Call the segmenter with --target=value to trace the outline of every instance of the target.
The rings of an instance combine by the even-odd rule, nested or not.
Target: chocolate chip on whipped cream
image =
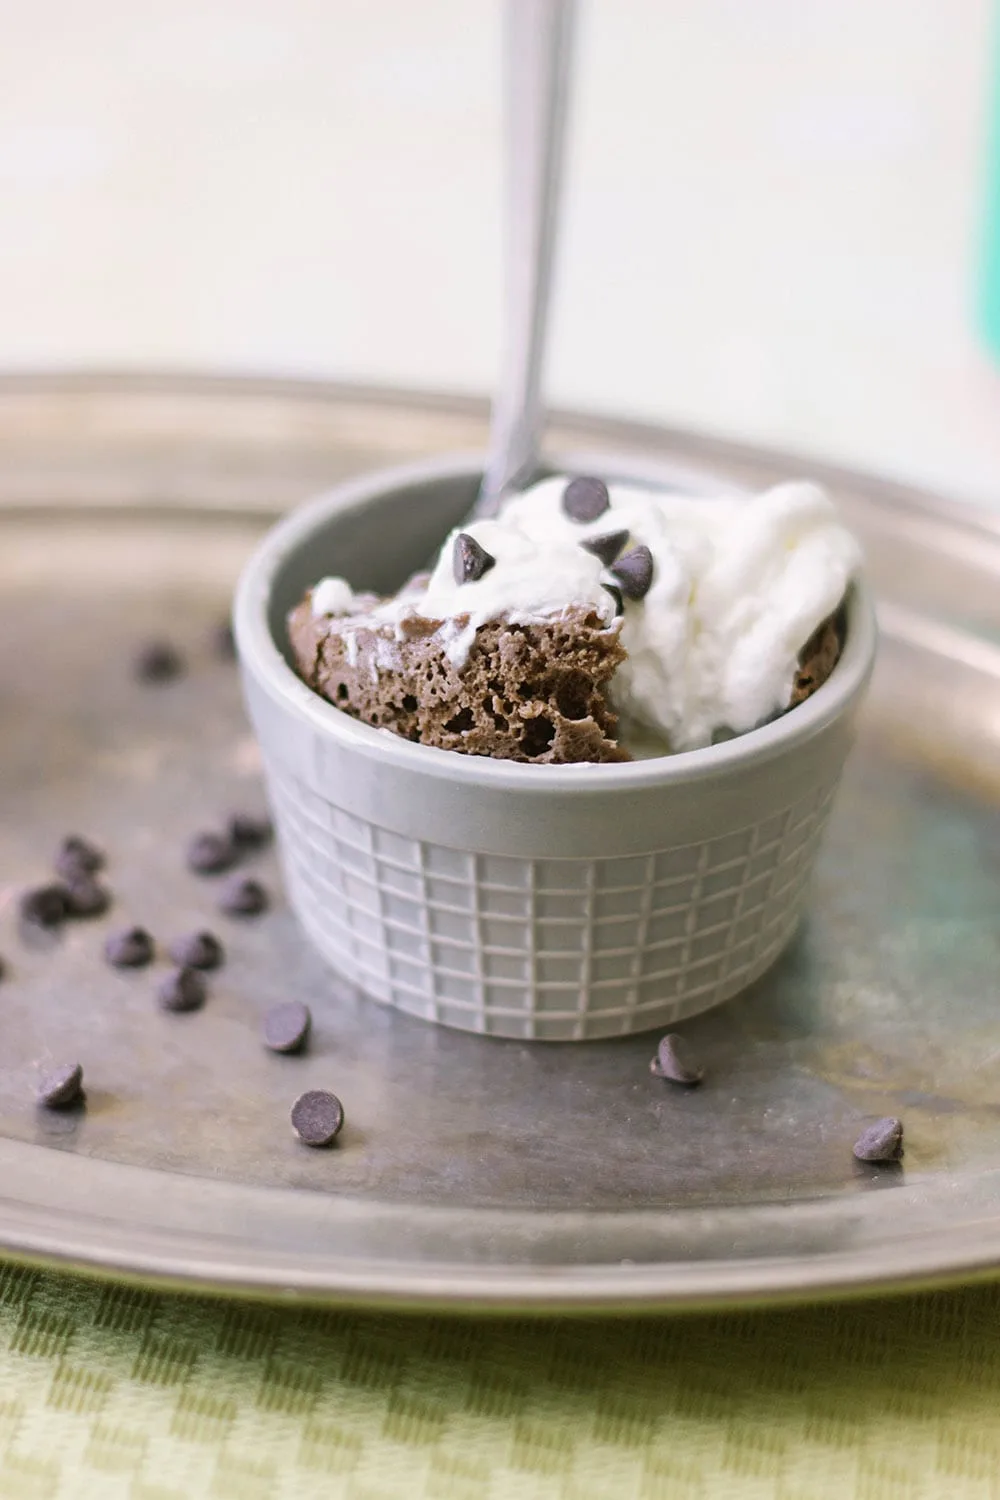
[[[586,538],[580,541],[580,546],[598,558],[605,566],[610,567],[622,551],[628,539],[628,531],[622,530]]]
[[[478,581],[496,565],[496,559],[487,552],[474,537],[467,533],[461,531],[456,538],[453,551],[453,573],[456,584],[460,585]]]
[[[566,483],[562,496],[562,508],[570,520],[582,524],[593,522],[610,508],[610,497],[607,485],[599,478],[587,476],[579,476]]]
[[[648,546],[640,544],[621,556],[610,570],[622,591],[630,600],[637,601],[643,599],[652,585],[654,567],[652,554]]]

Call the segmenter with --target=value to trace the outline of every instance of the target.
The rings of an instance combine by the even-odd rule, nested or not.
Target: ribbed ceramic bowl
[[[499,1036],[546,1040],[583,1040],[661,1027],[719,1004],[760,976],[787,945],[801,913],[808,878],[851,740],[852,723],[873,665],[876,627],[864,585],[851,591],[846,646],[831,679],[802,706],[759,730],[702,751],[624,764],[553,767],[494,761],[419,746],[356,722],[308,689],[292,671],[285,619],[306,588],[328,573],[344,574],[355,587],[390,592],[427,559],[473,503],[480,471],[473,459],[458,458],[377,473],[342,485],[296,511],[271,531],[247,565],[236,596],[235,630],[249,710],[262,750],[290,901],[307,935],[335,970],[373,998],[431,1021]]]

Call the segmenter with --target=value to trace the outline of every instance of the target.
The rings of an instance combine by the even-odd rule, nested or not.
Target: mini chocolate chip
[[[235,659],[236,653],[235,642],[232,624],[228,619],[219,623],[213,634],[213,642],[216,653],[222,660],[231,661]]]
[[[562,497],[562,507],[567,516],[572,520],[579,523],[588,523],[595,520],[610,508],[610,498],[607,486],[600,478],[582,476],[573,479],[567,484]]]
[[[106,961],[114,967],[133,968],[144,967],[152,961],[154,954],[153,939],[146,930],[137,926],[111,934],[105,942],[104,951]]]
[[[255,916],[266,910],[269,904],[268,894],[264,886],[258,881],[250,877],[240,876],[228,882],[220,898],[219,907],[225,914],[240,916]]]
[[[196,969],[189,967],[180,967],[168,974],[159,984],[157,994],[161,1008],[174,1012],[184,1012],[198,1009],[204,1004],[206,996],[206,986],[202,974]]]
[[[236,852],[230,839],[224,835],[211,832],[203,832],[195,835],[190,841],[186,851],[186,863],[191,870],[200,874],[219,873],[231,868],[236,859]]]
[[[307,1145],[314,1147],[324,1147],[331,1144],[341,1129],[344,1121],[344,1111],[341,1103],[336,1096],[326,1090],[311,1090],[300,1096],[292,1106],[291,1121],[294,1129],[301,1140]]]
[[[36,1092],[37,1102],[44,1107],[56,1109],[68,1107],[80,1101],[82,1097],[83,1070],[79,1062],[62,1065],[46,1073],[39,1084]]]
[[[206,971],[218,968],[224,962],[224,952],[222,944],[215,935],[207,931],[195,931],[177,938],[170,945],[168,950],[172,960],[182,968],[192,968]]]
[[[634,600],[641,600],[646,594],[651,586],[653,575],[653,559],[650,550],[647,546],[640,544],[619,557],[610,571],[628,598]]]
[[[52,883],[26,891],[21,898],[20,913],[22,920],[33,925],[45,928],[53,928],[62,923],[68,912],[67,892],[64,885]]]
[[[70,835],[63,840],[55,858],[55,870],[66,879],[72,879],[82,874],[90,875],[104,867],[105,861],[105,854],[84,838],[76,835]]]
[[[581,540],[580,545],[583,549],[595,556],[608,568],[620,554],[628,539],[629,534],[627,529],[588,538]]]
[[[890,1162],[899,1161],[903,1155],[903,1127],[899,1118],[885,1117],[866,1127],[853,1146],[853,1155],[859,1160],[865,1162]]]
[[[656,1056],[650,1061],[650,1070],[656,1077],[687,1086],[692,1086],[700,1083],[704,1075],[702,1070],[691,1057],[684,1039],[676,1033],[669,1033],[660,1040]]]
[[[616,586],[603,582],[601,586],[610,594],[615,603],[615,616],[621,616],[624,612],[624,602],[622,593]]]
[[[297,1000],[276,1005],[269,1009],[264,1018],[262,1033],[264,1043],[270,1050],[280,1053],[292,1053],[301,1050],[307,1040],[311,1025],[311,1014],[307,1005]]]
[[[228,834],[231,844],[238,849],[255,850],[266,846],[273,839],[273,826],[268,816],[240,812],[232,815],[228,825]]]
[[[454,544],[453,561],[453,570],[456,583],[461,584],[477,581],[494,567],[496,560],[470,535],[463,532],[458,535]]]
[[[100,916],[106,912],[111,902],[111,896],[106,887],[89,875],[81,874],[65,882],[67,912],[70,917],[85,918]]]
[[[184,672],[184,661],[181,655],[168,641],[153,641],[141,648],[135,659],[135,673],[140,680],[147,683],[161,683],[175,679]]]

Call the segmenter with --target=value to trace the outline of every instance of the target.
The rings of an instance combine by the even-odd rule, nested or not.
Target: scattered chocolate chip
[[[581,476],[570,481],[565,488],[562,499],[562,508],[570,519],[579,523],[588,523],[595,520],[610,508],[610,496],[606,484],[598,478]]]
[[[135,673],[140,680],[147,683],[160,683],[175,679],[184,672],[184,662],[182,656],[169,642],[155,641],[147,644],[140,650],[135,659]]]
[[[585,550],[598,558],[608,568],[620,554],[628,539],[629,534],[627,530],[623,530],[583,539],[579,545]]]
[[[21,898],[20,913],[22,920],[30,924],[45,928],[52,928],[62,924],[68,913],[67,891],[64,885],[52,883],[26,891]]]
[[[224,962],[224,950],[220,940],[209,931],[195,931],[177,938],[170,944],[169,953],[172,960],[182,968],[192,968],[205,971],[218,968]]]
[[[238,877],[228,882],[224,889],[219,902],[220,909],[226,914],[241,916],[255,916],[266,910],[269,904],[268,893],[262,884],[251,877]]]
[[[83,1073],[81,1063],[75,1063],[62,1065],[44,1075],[36,1092],[37,1102],[47,1108],[59,1109],[68,1107],[80,1101],[83,1095],[82,1085]]]
[[[650,550],[647,546],[640,544],[619,557],[611,569],[612,574],[621,587],[624,594],[631,600],[641,600],[649,590],[653,576],[653,559]]]
[[[264,1018],[262,1033],[264,1043],[270,1050],[280,1053],[291,1053],[300,1051],[307,1040],[311,1025],[311,1012],[303,1002],[291,1001],[274,1006],[268,1010]]]
[[[148,932],[139,925],[111,934],[105,942],[104,951],[106,961],[114,967],[133,968],[144,967],[152,961],[154,954],[153,940]]]
[[[701,1082],[704,1075],[703,1071],[691,1057],[684,1039],[676,1033],[669,1033],[660,1040],[656,1056],[650,1061],[650,1070],[656,1077],[687,1086],[692,1086]]]
[[[67,881],[65,886],[67,913],[70,917],[81,918],[95,917],[104,914],[110,905],[111,897],[108,889],[90,875],[82,873]]]
[[[206,996],[206,986],[202,974],[196,969],[189,967],[181,967],[174,970],[163,979],[158,987],[158,998],[161,1008],[174,1012],[184,1012],[198,1009],[204,1004]]]
[[[853,1146],[853,1154],[860,1162],[897,1162],[903,1157],[903,1126],[899,1119],[887,1116],[866,1127]]]
[[[3,979],[7,971],[6,961],[0,956],[0,980]]]
[[[228,833],[230,843],[236,848],[243,850],[255,850],[266,846],[273,839],[273,826],[270,819],[265,815],[260,816],[247,813],[234,813],[228,822]]]
[[[194,836],[189,843],[186,852],[186,863],[191,870],[200,874],[208,874],[219,873],[231,868],[236,859],[236,852],[230,839],[224,835],[211,832],[202,832]]]
[[[468,533],[459,533],[454,544],[453,561],[453,570],[456,583],[461,584],[477,581],[494,567],[496,560]]]
[[[213,642],[216,653],[222,660],[231,661],[235,659],[236,653],[235,642],[232,624],[228,619],[219,623],[213,634]]]
[[[330,1145],[342,1128],[344,1117],[343,1106],[336,1096],[326,1090],[312,1090],[301,1095],[292,1106],[291,1121],[294,1129],[301,1140],[311,1147],[324,1147]]]
[[[84,838],[76,835],[70,835],[63,840],[55,858],[55,870],[63,877],[70,880],[80,875],[90,875],[103,868],[105,861],[105,854]]]
[[[615,603],[615,616],[621,616],[624,612],[624,600],[621,590],[614,586],[607,583],[602,583],[602,587],[610,594]]]

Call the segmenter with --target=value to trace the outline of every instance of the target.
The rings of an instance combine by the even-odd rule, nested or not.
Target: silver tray
[[[882,604],[883,648],[875,686],[820,868],[810,918],[789,954],[751,993],[685,1028],[710,1070],[700,1091],[672,1091],[648,1076],[649,1037],[583,1045],[519,1045],[450,1033],[385,1011],[336,984],[303,946],[281,900],[263,920],[241,926],[215,913],[216,887],[185,872],[181,853],[187,834],[261,799],[256,754],[241,712],[236,670],[213,655],[210,637],[248,547],[281,509],[347,473],[441,450],[482,447],[485,409],[478,403],[310,384],[127,377],[0,381],[0,949],[10,968],[0,987],[0,1251],[138,1279],[260,1294],[445,1308],[619,1309],[777,1300],[968,1277],[1000,1266],[1000,522],[858,475],[819,469],[865,540]],[[230,955],[201,1014],[165,1016],[154,1003],[157,972],[115,973],[99,957],[108,926],[134,919],[162,938],[207,922],[224,936]],[[684,473],[761,484],[818,466],[670,431],[564,416],[552,423],[551,445],[653,457]],[[107,847],[117,907],[105,920],[75,924],[54,942],[26,943],[15,919],[18,888],[45,875],[52,850],[66,831],[86,832]],[[287,1111],[299,1091],[329,1085],[344,1099],[348,1121],[337,1149],[310,1153],[292,1138]],[[282,997],[306,998],[316,1015],[312,1051],[295,1059],[266,1054],[257,1037],[262,1009]],[[47,1060],[82,1059],[89,1098],[84,1112],[44,1115],[33,1106],[34,1079]],[[861,1168],[850,1147],[864,1121],[891,1112],[905,1118],[907,1150],[902,1168]],[[136,643],[164,634],[187,651],[188,675],[167,687],[140,688],[130,673]],[[277,891],[278,875],[270,854],[260,868]]]

